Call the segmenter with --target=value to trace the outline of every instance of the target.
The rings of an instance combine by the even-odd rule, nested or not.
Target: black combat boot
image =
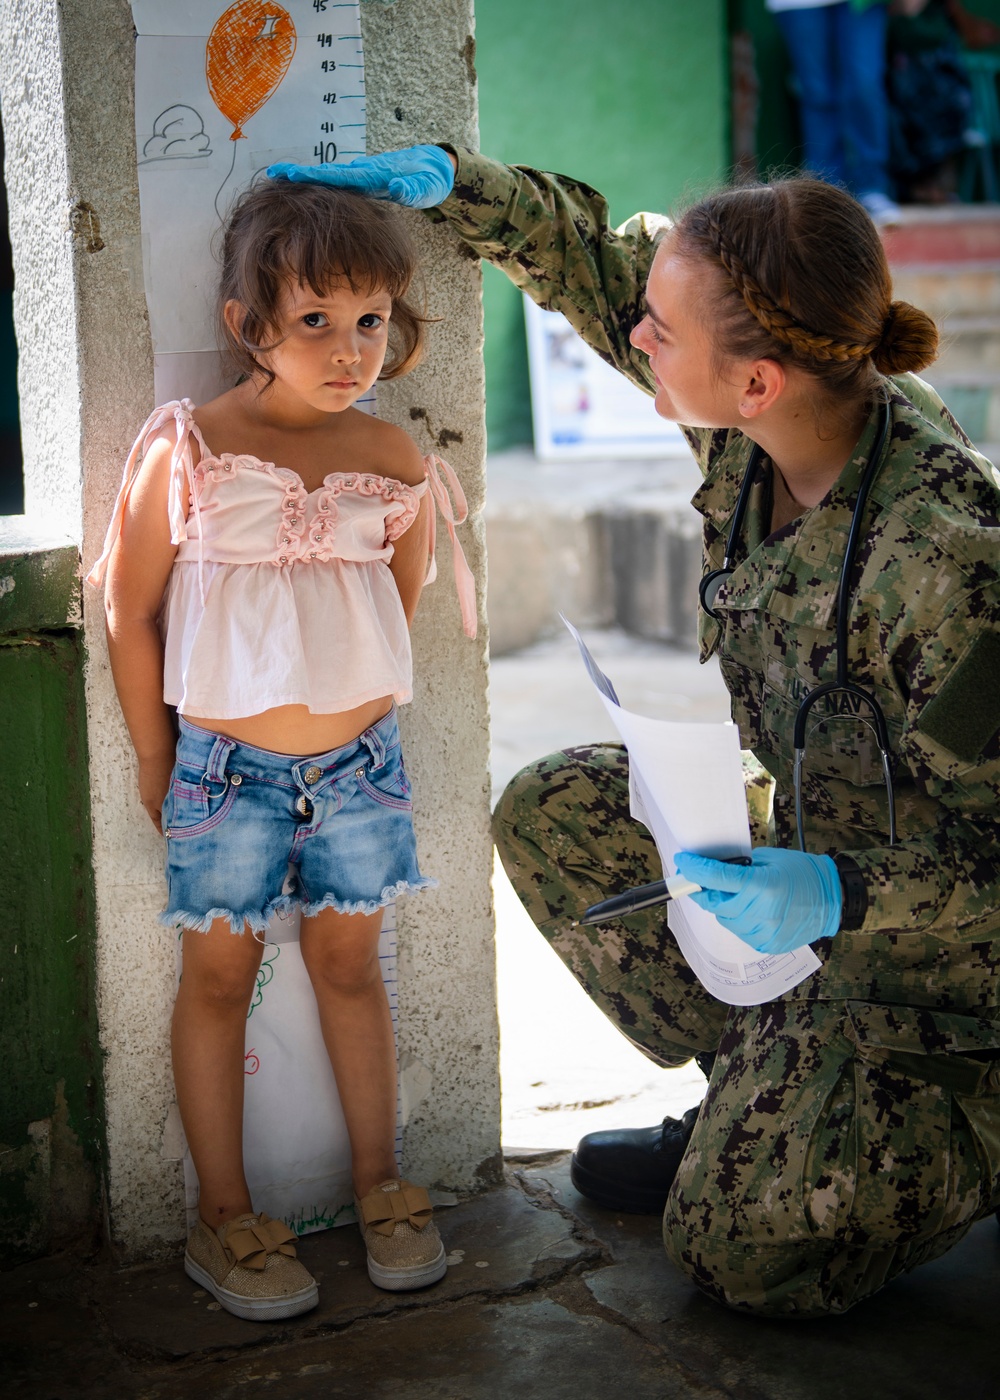
[[[581,1139],[571,1159],[571,1181],[582,1195],[605,1207],[625,1213],[662,1213],[671,1186],[693,1131],[700,1109],[700,1105],[687,1110],[679,1120],[669,1117],[651,1128],[609,1130],[592,1133]],[[715,1055],[703,1053],[694,1058],[706,1076],[710,1077]]]
[[[669,1190],[692,1133],[701,1105],[687,1110],[680,1120],[666,1117],[661,1124],[649,1128],[598,1131],[581,1139],[571,1159],[571,1180],[580,1193],[600,1205],[618,1211],[643,1214],[662,1213]]]

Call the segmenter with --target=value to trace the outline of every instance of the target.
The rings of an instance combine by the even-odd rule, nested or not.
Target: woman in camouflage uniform
[[[626,755],[614,744],[585,746],[535,762],[515,778],[498,805],[494,828],[505,868],[534,921],[595,1001],[635,1044],[662,1066],[715,1054],[707,1095],[678,1133],[689,1140],[665,1204],[666,1251],[706,1293],[732,1307],[786,1317],[842,1312],[896,1275],[942,1254],[1000,1203],[1000,735],[1000,586],[996,569],[1000,481],[929,387],[909,373],[932,360],[937,336],[929,317],[892,297],[885,257],[871,222],[845,193],[809,180],[726,191],[699,203],[674,226],[645,214],[612,231],[603,198],[579,182],[436,147],[418,147],[337,167],[276,169],[273,174],[355,184],[434,212],[543,306],[561,311],[604,358],[655,397],[659,412],[682,422],[705,478],[693,502],[704,518],[706,569],[720,568],[738,493],[756,443],[761,450],[734,570],[700,629],[702,658],[718,654],[745,749],[755,864],[747,871],[700,861],[696,876],[719,919],[763,952],[813,944],[822,967],[792,991],[760,1007],[725,1007],[702,989],[677,949],[662,907],[589,928],[576,923],[582,908],[661,873],[650,835],[629,817]],[[897,843],[892,846],[881,757],[869,727],[843,694],[813,712],[803,788],[806,854],[796,849],[791,730],[803,695],[834,676],[837,585],[859,485],[871,454],[879,457],[851,580],[847,675],[876,697],[886,716],[894,761]],[[650,1161],[670,1144],[648,1132],[631,1146]]]

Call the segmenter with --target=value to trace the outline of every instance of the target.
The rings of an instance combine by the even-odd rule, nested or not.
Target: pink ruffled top
[[[171,462],[168,507],[171,539],[177,548],[159,619],[164,640],[164,701],[185,714],[226,719],[247,717],[281,705],[303,704],[313,713],[335,713],[390,694],[400,704],[412,698],[410,634],[390,567],[394,542],[412,525],[428,487],[441,510],[452,538],[456,577],[466,635],[476,636],[474,582],[453,530],[468,515],[464,496],[451,468],[437,457],[425,458],[425,480],[415,487],[387,477],[357,472],[331,472],[318,489],[308,493],[298,473],[246,454],[212,454],[195,423],[190,399],[159,407],[145,423],[129,456],[102,555],[86,578],[95,587],[103,582],[110,553],[121,529],[130,490],[147,446],[172,419],[177,427]],[[192,437],[201,451],[195,465]]]

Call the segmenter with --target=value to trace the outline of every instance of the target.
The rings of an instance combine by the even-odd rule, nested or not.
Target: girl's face
[[[286,283],[278,309],[276,328],[283,338],[282,343],[262,358],[276,377],[270,391],[291,407],[296,404],[323,413],[339,412],[351,405],[374,385],[386,356],[388,325],[393,303],[384,289],[353,290],[347,281],[318,296],[310,287],[293,280]]]
[[[739,385],[718,376],[709,329],[706,325],[704,309],[708,304],[708,269],[672,253],[668,237],[656,253],[646,288],[647,313],[630,334],[631,343],[647,355],[657,384],[655,408],[662,417],[693,427],[730,427],[739,423]]]

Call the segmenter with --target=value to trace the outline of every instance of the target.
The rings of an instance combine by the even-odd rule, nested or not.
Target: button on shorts
[[[435,884],[418,870],[410,791],[402,757],[395,709],[349,744],[321,755],[302,757],[273,753],[197,727],[180,717],[180,734],[170,788],[163,808],[168,899],[161,923],[207,932],[214,919],[227,918],[234,932],[262,933],[273,915],[300,905],[304,917],[331,907],[344,914],[374,913],[399,895]]]

